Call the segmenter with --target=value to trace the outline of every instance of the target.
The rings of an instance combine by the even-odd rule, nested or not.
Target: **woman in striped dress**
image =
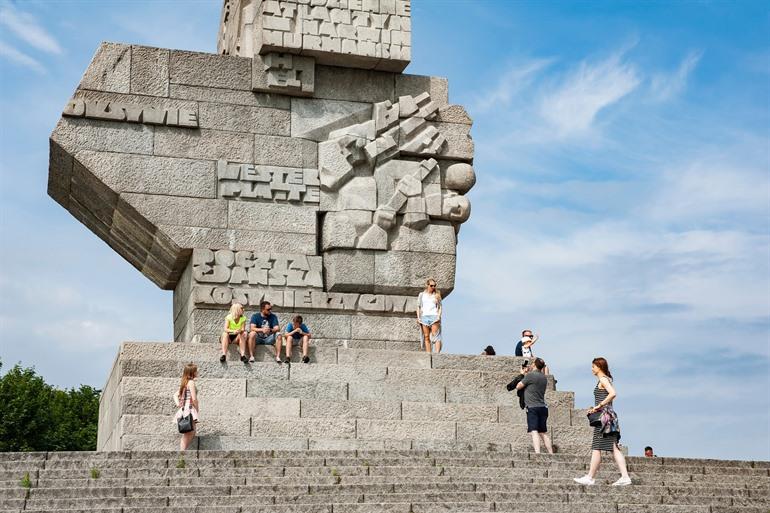
[[[618,445],[620,438],[620,432],[618,420],[613,408],[612,403],[617,394],[612,383],[612,378],[606,359],[599,357],[592,360],[592,373],[596,376],[598,381],[594,389],[595,407],[588,409],[589,414],[602,410],[602,425],[594,428],[592,444],[592,455],[588,474],[580,478],[575,478],[574,481],[583,485],[593,485],[601,463],[601,455],[602,451],[612,452],[616,463],[621,474],[621,478],[614,482],[612,486],[624,486],[632,483],[627,470],[626,460]]]
[[[190,445],[196,434],[196,425],[199,419],[199,406],[196,386],[194,381],[197,376],[198,369],[194,363],[188,363],[184,368],[179,389],[174,396],[174,400],[178,410],[174,419],[175,423],[186,414],[192,415],[193,419],[193,430],[187,433],[183,433],[180,442],[180,450],[185,451]]]

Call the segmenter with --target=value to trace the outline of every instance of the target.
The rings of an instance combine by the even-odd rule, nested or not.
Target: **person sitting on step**
[[[260,311],[252,315],[250,322],[248,341],[250,356],[250,362],[254,361],[255,345],[273,345],[275,348],[275,355],[276,363],[281,364],[280,354],[282,338],[280,330],[278,317],[272,313],[272,304],[268,301],[263,300],[260,304]]]
[[[233,303],[228,314],[225,319],[223,332],[220,340],[222,353],[220,357],[220,362],[225,362],[227,357],[227,351],[229,343],[237,343],[239,347],[241,361],[246,362],[247,359],[245,355],[246,349],[246,319],[242,305],[238,303]]]
[[[301,315],[295,315],[290,323],[286,326],[284,344],[285,344],[286,362],[290,364],[292,355],[292,345],[301,345],[302,353],[302,362],[306,364],[310,361],[308,354],[309,344],[311,336],[309,328],[303,323],[303,319]]]

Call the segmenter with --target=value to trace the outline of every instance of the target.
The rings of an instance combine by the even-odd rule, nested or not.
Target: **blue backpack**
[[[515,348],[515,356],[523,357],[523,344],[521,340],[517,343],[517,344]]]

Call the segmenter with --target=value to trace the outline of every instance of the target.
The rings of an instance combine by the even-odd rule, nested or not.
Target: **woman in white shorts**
[[[441,295],[437,288],[436,282],[433,278],[429,278],[426,282],[426,289],[418,295],[417,320],[422,332],[422,336],[424,347],[426,352],[431,353],[434,344],[437,353],[440,353],[442,347],[441,336],[441,316],[442,312]]]

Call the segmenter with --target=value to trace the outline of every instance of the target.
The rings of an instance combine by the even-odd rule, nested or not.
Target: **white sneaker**
[[[590,478],[588,475],[586,475],[580,478],[574,478],[573,480],[577,483],[583,485],[590,486],[595,484],[595,479]]]
[[[624,478],[622,477],[612,484],[612,486],[625,486],[630,485],[632,484],[632,480],[628,477]]]

